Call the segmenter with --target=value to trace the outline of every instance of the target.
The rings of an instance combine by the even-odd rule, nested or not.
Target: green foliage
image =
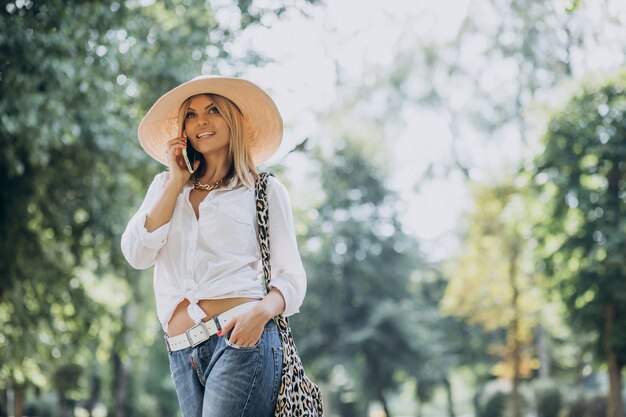
[[[535,241],[532,235],[532,221],[543,208],[530,200],[527,192],[519,185],[521,179],[502,177],[494,183],[472,184],[473,207],[466,215],[462,249],[457,257],[450,262],[449,282],[440,306],[444,313],[466,321],[470,325],[476,325],[492,335],[478,340],[479,346],[492,355],[491,361],[483,361],[483,369],[477,367],[475,373],[481,378],[493,376],[514,380],[512,397],[517,395],[519,380],[532,377],[539,364],[535,357],[534,344],[534,331],[541,317],[545,303],[538,287],[539,279],[535,271],[531,250]],[[500,359],[495,365],[485,369],[484,364],[493,362],[494,358]]]
[[[37,3],[10,13],[3,9],[1,13],[0,54],[2,69],[0,84],[0,118],[0,144],[4,150],[0,158],[0,174],[3,182],[0,193],[0,310],[2,356],[0,373],[4,376],[10,373],[20,382],[27,378],[23,371],[33,370],[33,360],[56,345],[80,343],[90,333],[94,319],[103,314],[99,306],[92,304],[72,270],[90,256],[97,265],[106,261],[115,241],[115,201],[109,195],[124,195],[115,176],[124,161],[105,140],[113,132],[101,119],[103,110],[112,104],[105,89],[110,85],[110,78],[93,50],[75,45],[84,33],[73,31],[72,25],[64,25],[64,20],[86,23],[93,28],[90,39],[94,42],[104,42],[103,25],[107,11],[104,5],[68,7],[60,2]],[[33,335],[39,335],[36,343],[25,343]],[[101,88],[88,89],[90,82],[96,82]],[[93,65],[81,65],[90,58]]]
[[[607,415],[607,404],[608,402],[606,397],[600,396],[596,396],[589,399],[587,403],[587,417],[601,417]]]
[[[54,395],[47,395],[27,400],[25,404],[24,413],[26,416],[49,417],[54,417],[57,415],[55,411],[56,401],[57,401]],[[4,416],[1,413],[0,416]]]
[[[81,365],[71,363],[65,365],[59,366],[54,373],[52,382],[58,392],[64,397],[77,388],[79,384],[79,380],[83,372]]]
[[[447,374],[447,367],[442,358],[446,352],[436,303],[428,303],[420,291],[429,285],[426,274],[417,274],[418,270],[425,271],[425,265],[413,239],[404,234],[397,218],[397,199],[384,185],[380,174],[364,156],[357,141],[347,141],[346,146],[336,150],[331,158],[317,157],[324,199],[314,210],[309,212],[308,233],[302,236],[301,251],[309,277],[306,302],[301,313],[292,321],[304,362],[311,365],[317,376],[333,385],[337,383],[336,371],[339,365],[348,372],[347,378],[360,381],[359,392],[363,401],[374,399],[383,400],[384,393],[398,387],[399,375],[420,378],[422,374],[439,381]]]
[[[146,361],[135,365],[133,371],[146,375],[145,379],[133,379],[133,390],[141,400],[136,402],[137,412],[132,415],[148,415],[171,416],[177,415],[179,409],[174,386],[170,373],[168,354],[163,345],[162,340],[157,340],[157,343],[145,348],[144,352]],[[172,401],[164,401],[161,399],[169,399]]]
[[[557,386],[546,386],[542,387],[540,386],[535,391],[536,411],[538,417],[558,417],[563,402],[561,392]]]
[[[484,407],[481,413],[481,417],[503,417],[505,413],[508,396],[502,392],[495,392],[492,396],[488,398]]]
[[[602,417],[607,415],[607,398],[603,396],[595,396],[588,398],[577,398],[569,404],[566,414],[566,417]]]
[[[501,390],[489,390],[480,394],[476,406],[477,406],[476,413],[477,417],[504,417],[507,409],[507,404],[509,397],[507,393]]]
[[[235,72],[260,59],[253,54],[237,58],[233,65],[226,45],[247,25],[257,21],[271,9],[243,10],[240,23],[226,26],[217,20],[215,10],[204,1],[170,0],[148,3],[136,1],[69,2],[54,0],[6,3],[0,11],[0,194],[0,388],[11,382],[42,387],[54,386],[55,377],[73,367],[90,371],[61,381],[71,383],[70,396],[92,402],[103,400],[108,408],[123,399],[108,396],[106,388],[128,378],[160,380],[169,373],[162,367],[152,367],[144,373],[121,374],[107,368],[112,355],[128,368],[132,358],[140,358],[141,346],[152,343],[158,330],[142,324],[155,320],[150,284],[147,274],[131,270],[121,255],[119,237],[154,174],[164,168],[142,152],[134,134],[140,117],[161,93],[201,73]],[[150,387],[153,396],[173,393],[170,388]],[[172,415],[172,408],[157,406],[163,415]],[[143,405],[126,405],[129,410]]]
[[[571,0],[571,4],[566,7],[566,11],[569,13],[572,13],[579,9],[583,3],[583,0]]]
[[[586,400],[582,398],[577,398],[570,404],[567,413],[567,417],[586,417]]]
[[[559,295],[567,307],[570,319],[575,327],[598,336],[595,343],[596,357],[608,365],[609,379],[609,408],[619,414],[623,408],[621,375],[626,359],[626,290],[626,254],[623,249],[626,243],[626,99],[624,93],[626,74],[622,73],[612,79],[606,80],[600,85],[590,83],[584,86],[550,122],[544,139],[545,149],[537,162],[536,179],[541,201],[549,201],[546,219],[538,230],[546,260],[546,271]]]
[[[614,308],[614,323],[623,323],[626,319],[626,255],[623,250],[626,240],[626,97],[624,93],[626,77],[622,75],[598,87],[586,85],[550,123],[545,138],[545,151],[538,161],[536,179],[544,200],[550,198],[548,221],[538,230],[548,257],[547,272],[554,278],[555,286],[568,308],[574,323],[587,330],[597,330],[601,332],[597,351],[602,357],[604,353],[600,343],[607,339],[622,361],[626,361],[626,328],[617,325],[611,329],[611,334],[604,334],[607,321],[607,308]]]

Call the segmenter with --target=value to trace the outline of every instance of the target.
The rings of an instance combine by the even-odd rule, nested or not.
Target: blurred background
[[[273,171],[290,189],[300,249],[310,279],[305,305],[290,321],[308,373],[323,389],[327,416],[624,417],[623,369],[626,361],[626,3],[622,0],[238,0],[148,0],[104,1],[16,0],[1,3],[0,15],[0,416],[176,416],[179,412],[152,292],[151,270],[137,272],[127,265],[120,251],[120,236],[155,174],[165,169],[146,155],[137,144],[136,127],[148,108],[162,93],[199,74],[241,75],[262,85],[274,97],[285,119],[285,138],[276,156],[261,169]]]

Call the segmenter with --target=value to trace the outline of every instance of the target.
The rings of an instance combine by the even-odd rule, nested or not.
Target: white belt
[[[247,302],[232,308],[212,318],[206,322],[202,322],[188,329],[185,333],[175,336],[169,337],[165,335],[166,344],[169,352],[176,351],[191,347],[194,347],[206,340],[226,326],[227,323],[235,317],[246,312],[254,306],[258,301]]]

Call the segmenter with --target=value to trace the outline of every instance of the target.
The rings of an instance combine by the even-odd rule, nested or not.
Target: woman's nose
[[[197,117],[197,123],[200,127],[201,126],[208,124],[208,117],[203,115],[201,115]]]

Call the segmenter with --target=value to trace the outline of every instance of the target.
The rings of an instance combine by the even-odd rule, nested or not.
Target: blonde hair
[[[229,171],[227,175],[236,177],[239,183],[244,184],[250,187],[254,187],[254,182],[258,175],[250,151],[247,139],[245,136],[243,124],[243,116],[240,110],[232,101],[225,97],[220,95],[207,93],[192,96],[186,99],[180,109],[181,121],[181,136],[183,136],[185,121],[185,116],[188,110],[191,100],[198,95],[205,95],[211,99],[217,108],[229,127],[230,132],[229,139],[229,153],[228,157],[230,165]],[[189,144],[195,157],[201,161],[198,171],[199,176],[203,174],[206,168],[206,164],[202,155],[192,147],[190,140]]]

